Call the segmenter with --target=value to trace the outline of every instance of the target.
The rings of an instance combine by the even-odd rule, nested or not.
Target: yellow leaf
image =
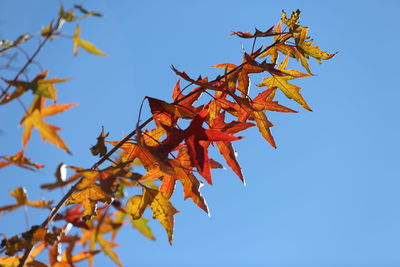
[[[145,199],[144,196],[146,195],[136,195],[128,199],[127,203],[125,208],[127,212],[131,215],[131,219],[134,220],[140,219],[145,209],[149,203],[150,201],[149,199]]]
[[[279,49],[279,51],[285,54],[293,56],[298,60],[299,60],[303,67],[311,74],[311,70],[310,69],[307,60],[310,56],[316,59],[318,63],[322,63],[322,60],[326,60],[332,58],[337,53],[330,54],[321,50],[318,46],[311,46],[313,41],[308,35],[308,27],[300,26],[299,22],[300,14],[300,10],[297,10],[290,15],[292,16],[288,19],[286,14],[283,10],[281,20],[289,27],[290,31],[290,37],[293,37],[296,45],[292,47],[296,50],[295,51],[283,50]]]
[[[149,220],[145,218],[141,218],[136,220],[133,220],[132,217],[130,217],[132,226],[135,228],[142,234],[146,237],[151,240],[155,240],[155,238],[152,232],[150,227],[147,224]]]
[[[279,88],[289,99],[293,99],[306,109],[312,111],[308,104],[300,93],[301,88],[295,85],[288,82],[288,81],[293,79],[305,77],[312,76],[311,74],[302,73],[296,70],[287,70],[285,69],[288,63],[288,55],[282,62],[279,66],[278,69],[283,72],[289,74],[284,76],[277,76],[275,75],[271,77],[264,78],[260,84],[256,85],[260,87],[262,86],[266,86],[270,88],[275,87]]]
[[[37,86],[34,90],[35,94],[49,98],[54,101],[58,100],[56,95],[57,91],[55,87],[54,88],[54,83],[58,83],[65,82],[71,80],[70,78],[52,78],[54,79],[50,79],[44,80],[44,79],[37,81]]]
[[[82,203],[84,207],[83,220],[88,220],[92,217],[96,215],[97,201],[106,202],[111,202],[111,197],[104,192],[98,184],[94,184],[90,186],[80,190],[72,194],[70,198],[65,205],[77,204]]]
[[[139,195],[131,197],[127,202],[126,207],[126,211],[131,215],[133,220],[141,218],[144,211],[148,205],[153,210],[152,217],[158,220],[167,232],[168,237],[170,244],[172,244],[174,219],[173,215],[180,211],[175,209],[167,198],[163,196],[161,192],[155,189],[151,189],[147,187],[143,187],[143,195]]]
[[[9,102],[14,99],[19,97],[29,90],[30,90],[36,95],[41,96],[52,99],[55,102],[57,99],[57,90],[55,87],[55,83],[59,83],[64,82],[71,80],[70,78],[59,78],[45,79],[48,74],[47,69],[41,73],[37,75],[34,79],[30,81],[14,80],[3,80],[10,86],[15,87],[15,91],[10,94],[5,95],[0,101],[0,104],[4,104]]]
[[[103,235],[98,235],[97,237],[97,241],[106,255],[110,257],[118,266],[122,266],[122,263],[119,258],[115,251],[112,250],[113,244],[112,242],[106,240],[101,236]]]
[[[78,47],[80,47],[86,50],[87,52],[101,56],[107,56],[107,54],[106,54],[100,50],[93,44],[89,42],[82,39],[81,40],[79,36],[80,34],[80,27],[81,26],[77,25],[75,33],[72,38],[73,38],[73,47],[74,55],[77,56],[78,54]]]
[[[3,267],[17,267],[19,264],[19,258],[17,257],[9,257],[5,256],[7,257],[0,257],[0,266]]]
[[[86,50],[87,52],[101,56],[105,56],[108,54],[106,54],[97,48],[96,46],[89,42],[81,39],[77,39],[77,45]]]
[[[153,212],[152,217],[157,219],[161,224],[167,232],[168,238],[171,245],[172,243],[173,235],[174,217],[173,219],[174,214],[180,212],[174,208],[169,200],[163,196],[163,194],[157,190],[152,189],[148,188],[145,188],[145,195],[149,195],[152,200],[150,206]]]
[[[282,11],[282,15],[281,20],[292,30],[294,30],[299,24],[299,20],[301,11],[298,9],[294,12],[292,12],[291,16],[288,20],[286,12],[284,11]]]
[[[252,115],[254,119],[255,120],[260,133],[261,133],[265,140],[269,142],[275,149],[276,147],[276,145],[273,137],[270,131],[270,127],[274,126],[268,121],[268,120],[264,112],[258,112],[256,111],[252,113]]]
[[[22,187],[20,187],[13,189],[15,190],[9,193],[11,196],[15,198],[16,202],[16,204],[8,205],[0,207],[0,212],[11,211],[16,209],[22,206],[26,205],[37,208],[49,208],[49,205],[51,205],[53,201],[28,201],[28,197],[26,189]]]
[[[72,262],[78,262],[91,258],[96,254],[100,252],[100,250],[96,250],[92,251],[82,251],[77,254],[72,256]]]

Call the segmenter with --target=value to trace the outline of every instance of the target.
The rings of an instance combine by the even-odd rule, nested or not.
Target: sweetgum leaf
[[[148,219],[142,217],[142,218],[135,220],[130,217],[131,221],[132,227],[136,228],[139,232],[149,239],[151,240],[155,240],[156,239],[153,234],[150,227],[148,225]]]
[[[143,195],[139,195],[131,197],[127,202],[126,206],[126,210],[131,216],[135,220],[140,219],[145,209],[148,205],[152,210],[152,214],[153,218],[157,219],[161,224],[167,232],[168,237],[170,244],[172,244],[174,219],[173,216],[178,212],[172,205],[168,199],[164,197],[160,191],[146,187],[143,187]]]
[[[43,118],[64,112],[77,104],[54,104],[49,106],[45,106],[45,98],[40,97],[36,97],[33,102],[30,108],[25,115],[20,124],[26,127],[23,132],[22,140],[23,146],[26,147],[28,142],[30,139],[33,127],[38,130],[43,141],[48,141],[68,153],[71,153],[61,138],[56,132],[62,128],[54,126],[43,121]]]
[[[78,204],[82,203],[84,208],[83,216],[83,220],[89,220],[98,213],[96,213],[97,205],[97,201],[104,202],[111,202],[112,198],[107,194],[103,190],[98,184],[93,184],[85,188],[79,190],[73,193],[70,198],[65,205]]]
[[[287,67],[289,57],[287,56],[281,63],[278,68],[278,69],[287,74],[284,76],[275,76],[264,78],[260,84],[256,85],[260,87],[262,86],[266,86],[270,88],[275,87],[279,88],[286,96],[288,98],[294,100],[306,109],[312,111],[308,104],[300,93],[301,88],[293,84],[288,82],[289,80],[311,76],[311,74],[302,73],[296,70],[286,70],[286,65]]]

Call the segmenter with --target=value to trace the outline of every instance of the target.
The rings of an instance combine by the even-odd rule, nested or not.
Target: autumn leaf
[[[64,220],[69,223],[70,223],[75,226],[80,228],[89,229],[88,224],[84,221],[82,220],[83,214],[83,206],[82,204],[78,204],[72,209],[66,209],[65,213],[58,213],[54,219],[55,221]]]
[[[100,186],[96,184],[92,184],[92,185],[78,190],[73,193],[65,205],[78,204],[82,203],[84,208],[83,217],[82,217],[84,221],[90,220],[94,216],[96,215],[97,203],[98,201],[103,202],[111,202],[112,198],[104,192]]]
[[[20,261],[19,258],[15,257],[12,257],[6,256],[4,257],[0,257],[0,266],[3,267],[18,267]]]
[[[167,231],[168,237],[170,244],[172,244],[173,235],[174,217],[173,219],[174,214],[178,213],[178,210],[175,209],[169,201],[169,200],[164,197],[159,191],[152,189],[146,187],[144,194],[148,194],[152,200],[150,204],[152,211],[152,216],[158,220],[165,229]]]
[[[188,149],[191,161],[193,164],[208,183],[212,184],[212,183],[208,153],[208,148],[210,142],[219,141],[234,141],[242,138],[238,137],[221,132],[217,130],[203,128],[202,125],[208,114],[208,109],[205,108],[197,114],[192,120],[188,127],[184,130],[182,130],[172,127],[163,126],[167,133],[167,138],[161,142],[158,146],[150,147],[146,148],[147,153],[153,156],[147,156],[146,159],[150,158],[157,159],[158,164],[153,164],[150,169],[145,166],[147,170],[155,169],[157,166],[162,168],[162,164],[167,165],[165,169],[168,173],[168,165],[171,165],[164,159],[167,159],[169,153],[176,148],[183,140]]]
[[[111,249],[116,246],[116,244],[112,242],[105,239],[104,238],[102,235],[97,235],[97,241],[101,248],[104,253],[114,261],[117,265],[122,267],[122,263],[119,258],[116,252]]]
[[[13,238],[9,239],[4,239],[1,243],[0,247],[6,248],[8,253],[12,255],[16,254],[11,251],[13,248],[9,247],[11,246],[15,246],[14,249],[19,251],[18,247],[22,247],[27,245],[28,244],[27,240],[22,239],[18,239],[18,237],[14,236]],[[46,246],[47,245],[43,242],[42,242],[34,248],[27,259],[27,263],[26,266],[29,267],[46,267],[48,266],[44,264],[33,259],[41,253]],[[0,267],[18,267],[20,263],[20,259],[22,258],[22,254],[18,256],[12,257],[8,256],[4,257],[0,257]]]
[[[200,75],[196,80],[190,77],[185,71],[181,72],[176,69],[173,65],[171,65],[171,69],[179,76],[185,80],[191,83],[199,86],[200,87],[196,89],[196,94],[197,92],[201,93],[205,91],[207,89],[215,91],[221,91],[224,89],[223,88],[219,86],[217,81],[215,81],[209,82],[207,77],[203,78]]]
[[[289,108],[279,104],[278,101],[273,101],[277,87],[271,87],[262,92],[255,97],[252,102],[252,106],[257,110],[262,111],[272,111],[279,112],[292,113],[296,113],[298,112]]]
[[[59,16],[64,20],[68,22],[73,22],[79,20],[84,19],[91,16],[100,17],[104,16],[103,15],[97,12],[91,11],[86,10],[82,5],[74,5],[74,9],[67,11],[65,11],[62,5],[59,11]],[[75,16],[75,10],[79,10],[78,11],[83,14],[79,16]]]
[[[212,184],[209,162],[208,151],[208,144],[203,141],[233,141],[240,140],[242,137],[238,137],[224,133],[220,131],[212,129],[205,129],[201,126],[205,120],[208,113],[208,109],[203,109],[192,121],[189,126],[185,131],[185,140],[191,160],[194,164],[200,173],[205,179],[209,184]]]
[[[132,226],[132,227],[136,228],[139,232],[149,239],[151,240],[155,240],[156,239],[153,234],[150,227],[149,228],[148,223],[149,219],[141,217],[141,218],[135,220],[131,217],[133,216],[129,216]]]
[[[93,258],[94,254],[95,255],[102,251],[100,250],[82,251],[74,255],[68,255],[67,257],[67,252],[69,252],[68,248],[61,257],[61,261],[58,261],[51,265],[53,267],[75,267],[74,263],[80,262],[84,260],[87,260]]]
[[[119,148],[123,149],[122,156],[122,161],[125,162],[134,162],[135,159],[139,159],[143,166],[148,170],[152,169],[158,166],[157,161],[149,151],[145,148],[133,142],[126,142]],[[120,141],[107,141],[107,143],[114,145],[114,146],[118,144]]]
[[[255,121],[259,131],[263,137],[272,147],[276,148],[275,142],[270,130],[270,127],[273,127],[273,125],[268,119],[263,110],[258,110],[254,107],[252,102],[247,98],[243,98],[236,96],[235,99],[236,103],[231,102],[225,99],[218,99],[224,110],[225,110],[238,118],[238,121],[243,122],[249,120],[253,120]]]
[[[188,149],[186,146],[182,146],[179,150],[178,156],[172,160],[170,162],[173,168],[170,172],[166,173],[159,168],[150,169],[139,181],[147,181],[157,179],[163,180],[159,190],[168,200],[171,197],[175,189],[176,182],[179,181],[182,183],[184,194],[184,199],[191,198],[196,205],[209,214],[208,207],[204,198],[200,192],[200,188],[204,185],[193,175],[193,169],[192,162],[188,153]],[[209,162],[210,167],[214,167],[221,168],[222,166],[218,163],[210,159]],[[143,212],[139,209],[135,209],[139,212],[137,216]],[[135,202],[139,203],[140,201]]]
[[[62,128],[54,126],[43,121],[43,118],[64,112],[77,104],[54,104],[49,106],[45,106],[45,98],[40,97],[36,97],[33,102],[30,108],[25,115],[20,124],[26,127],[23,132],[22,143],[25,148],[30,139],[33,127],[38,130],[43,141],[48,141],[54,145],[60,148],[68,153],[71,153],[61,138],[56,132]]]
[[[298,53],[295,54],[295,57],[300,60],[301,64],[305,67],[307,71],[311,74],[311,71],[308,64],[307,60],[310,56],[316,59],[318,63],[322,64],[322,60],[326,60],[331,58],[335,56],[336,54],[337,53],[332,54],[326,53],[328,52],[323,51],[317,46],[312,46],[313,40],[309,38],[308,33],[308,28],[304,27],[299,27],[298,30],[300,32],[296,37],[295,39],[297,51]]]
[[[173,216],[178,212],[172,205],[167,198],[165,198],[161,192],[157,190],[146,187],[143,187],[143,194],[134,196],[129,199],[126,204],[126,210],[131,216],[133,220],[140,219],[143,213],[148,205],[152,210],[152,217],[158,220],[167,232],[168,237],[170,244],[172,244],[174,219]]]
[[[282,21],[279,21],[275,28],[275,32],[280,34],[274,37],[274,44],[273,46],[269,46],[268,49],[259,55],[259,58],[267,57],[269,54],[271,63],[276,64],[278,57],[278,52],[280,52],[286,55],[290,55],[290,56],[294,57],[296,50],[293,46],[286,44],[286,41],[292,37],[292,34],[288,33],[282,33]]]
[[[93,11],[89,11],[85,9],[82,5],[74,5],[74,8],[78,10],[83,14],[85,15],[81,17],[77,17],[80,19],[85,18],[89,16],[91,16],[102,17],[103,15],[97,12]]]
[[[16,235],[10,238],[4,238],[1,243],[0,247],[5,250],[5,255],[12,256],[19,252],[28,248],[40,242],[42,242],[49,245],[53,245],[59,238],[63,231],[61,228],[53,227],[52,231],[43,227],[37,225],[33,225],[29,230],[25,232],[20,235]],[[38,252],[32,251],[36,253]],[[35,254],[31,255],[34,256]]]
[[[0,101],[0,105],[7,103],[18,97],[19,97],[29,90],[31,90],[33,94],[45,97],[55,101],[57,100],[57,90],[54,84],[64,82],[71,80],[70,78],[60,78],[44,79],[48,74],[48,70],[46,70],[36,76],[33,80],[29,82],[18,80],[4,80],[8,85],[15,87],[13,93],[5,95]]]
[[[95,156],[98,155],[101,157],[103,157],[107,152],[107,148],[105,145],[105,139],[109,134],[110,133],[105,134],[104,131],[104,127],[102,127],[102,130],[100,134],[97,138],[97,142],[96,145],[92,146],[90,149],[91,153]]]
[[[230,167],[240,179],[244,182],[244,178],[241,169],[236,157],[236,153],[230,141],[217,141],[216,143],[219,151],[226,161]],[[237,133],[246,129],[250,127],[254,126],[254,124],[250,123],[235,121],[228,123],[224,123],[225,117],[225,112],[221,112],[212,122],[212,128],[231,134]]]
[[[113,261],[120,266],[123,266],[117,254],[113,249],[118,246],[113,240],[117,232],[123,224],[121,218],[123,221],[124,216],[118,216],[114,219],[109,215],[112,215],[108,213],[108,209],[99,210],[99,214],[93,218],[93,220],[87,222],[89,229],[82,229],[82,234],[78,242],[85,247],[89,244],[89,251],[94,251],[97,243],[100,247],[101,251],[103,251]],[[93,266],[93,257],[88,257],[89,262],[89,266]],[[111,240],[108,240],[103,236],[107,234],[111,234]]]
[[[164,101],[155,98],[147,97],[153,117],[157,125],[163,125],[172,126],[176,124],[177,119],[182,118],[190,119],[194,117],[195,115],[193,111],[177,104],[170,104]]]
[[[290,18],[288,18],[286,13],[282,10],[282,16],[281,20],[289,27],[291,35],[295,40],[295,45],[296,51],[289,53],[293,56],[298,60],[299,60],[308,73],[311,74],[307,59],[310,57],[312,57],[316,59],[318,63],[322,63],[322,60],[326,60],[332,58],[337,53],[331,54],[323,51],[317,46],[312,46],[313,41],[308,35],[308,27],[301,26],[299,21],[300,15],[300,10],[297,10],[291,14]]]
[[[4,159],[6,161],[0,161],[0,168],[2,168],[11,164],[24,168],[29,170],[34,171],[37,169],[41,169],[45,166],[37,163],[34,163],[29,159],[24,156],[24,151],[19,151],[19,152],[12,156],[0,156],[0,158]]]
[[[135,220],[140,219],[144,212],[147,206],[151,201],[152,200],[148,198],[149,196],[144,194],[142,195],[136,195],[129,198],[127,202],[125,207],[126,211],[130,214],[132,220]]]
[[[105,56],[108,54],[106,54],[100,50],[93,44],[80,38],[80,27],[81,26],[77,25],[75,32],[72,38],[73,40],[73,47],[74,55],[77,56],[78,54],[78,47],[80,47],[84,49],[89,53],[101,56]]]
[[[177,179],[182,183],[184,194],[184,199],[191,198],[194,203],[208,214],[210,215],[208,207],[206,202],[204,198],[200,192],[200,188],[204,185],[195,177],[192,170],[193,168],[187,147],[182,147],[179,151],[178,156],[173,162],[174,167]]]
[[[15,198],[16,202],[16,204],[8,205],[0,207],[0,212],[7,212],[12,211],[22,206],[28,206],[36,208],[46,209],[50,208],[50,206],[52,203],[52,201],[29,201],[26,189],[22,187],[19,187],[8,193]]]
[[[41,187],[43,189],[52,190],[58,188],[63,187],[81,178],[81,177],[80,173],[71,175],[69,178],[66,178],[67,172],[67,167],[64,163],[60,163],[57,167],[54,175],[56,179],[57,180],[53,183],[42,184]]]
[[[158,127],[150,131],[146,130],[143,133],[143,141],[146,146],[156,146],[160,144],[160,138],[164,136],[166,133],[165,129],[162,127]]]
[[[279,34],[274,31],[274,27],[270,27],[269,29],[264,32],[259,30],[256,28],[254,33],[245,32],[237,31],[232,33],[231,36],[234,35],[236,35],[241,38],[251,38],[266,37],[273,36]]]
[[[46,184],[44,187],[42,184],[41,188],[53,189],[53,187],[55,188],[60,186],[64,186],[66,184],[64,184],[66,179],[67,171],[66,165],[64,163],[60,163],[56,168],[54,175],[56,179],[56,182],[53,184]]]
[[[237,77],[237,89],[242,93],[242,97],[247,97],[249,92],[250,81],[249,74],[260,73],[267,71],[275,75],[284,75],[282,72],[274,68],[275,64],[268,63],[265,61],[261,62],[257,62],[253,57],[259,53],[259,50],[250,55],[244,52],[244,56],[242,66],[237,66],[231,63],[218,64],[211,67],[214,67],[224,69],[227,71],[232,71],[236,69]]]
[[[184,110],[189,110],[192,112],[196,112],[196,110],[200,107],[193,107],[193,104],[198,100],[201,95],[201,90],[199,90],[199,87],[194,88],[191,92],[187,95],[184,94],[180,87],[180,80],[179,78],[173,89],[172,98],[175,104],[179,102],[179,106],[183,107],[186,109]]]
[[[3,40],[0,41],[0,55],[8,50],[21,44],[29,40],[32,37],[28,34],[22,34],[24,35],[20,35],[15,41]]]
[[[275,76],[264,78],[260,84],[256,85],[260,87],[265,86],[270,88],[275,87],[279,88],[286,96],[287,98],[295,100],[297,102],[307,110],[312,111],[308,104],[300,93],[301,88],[293,84],[288,82],[289,80],[311,76],[311,74],[302,73],[296,70],[290,69],[292,70],[286,70],[287,65],[289,57],[287,56],[281,63],[277,68],[288,75],[282,76]]]

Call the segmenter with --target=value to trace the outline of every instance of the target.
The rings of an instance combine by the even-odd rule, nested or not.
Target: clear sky
[[[145,95],[169,100],[171,90],[177,79],[168,66],[173,64],[193,75],[215,75],[210,65],[228,62],[237,63],[241,61],[242,45],[249,50],[250,42],[229,35],[233,30],[251,31],[255,28],[267,29],[279,20],[282,8],[288,12],[302,10],[302,24],[310,27],[310,34],[318,45],[330,52],[340,51],[335,58],[320,65],[312,63],[311,67],[317,76],[297,81],[314,112],[307,112],[292,101],[281,100],[300,114],[271,114],[270,119],[276,125],[272,130],[278,147],[275,151],[260,136],[256,129],[247,130],[245,138],[235,144],[247,183],[245,187],[231,171],[220,170],[214,173],[214,186],[205,186],[202,191],[211,209],[211,219],[190,201],[183,201],[180,188],[172,200],[175,206],[182,213],[176,214],[174,244],[170,247],[165,233],[157,221],[150,223],[158,241],[149,241],[127,226],[117,240],[121,245],[117,250],[125,266],[305,266],[310,267],[349,266],[388,267],[400,266],[400,234],[399,115],[397,103],[400,93],[397,81],[399,58],[398,12],[400,5],[398,1],[174,1],[119,1],[93,0],[83,2],[85,7],[105,14],[104,19],[91,18],[81,22],[82,38],[94,43],[110,56],[103,58],[81,52],[77,58],[72,56],[72,42],[66,38],[52,42],[38,58],[44,69],[50,69],[50,77],[74,77],[73,81],[58,86],[60,103],[79,103],[78,107],[49,120],[64,129],[60,133],[74,154],[70,156],[49,144],[42,144],[37,133],[33,135],[27,154],[38,162],[46,163],[46,168],[35,174],[13,167],[6,168],[0,172],[0,196],[18,186],[25,186],[33,199],[59,199],[62,193],[49,194],[36,189],[37,185],[52,181],[55,168],[59,162],[88,168],[97,160],[88,152],[103,124],[110,133],[110,140],[117,140],[131,131],[136,122],[140,103]],[[25,32],[36,32],[58,13],[58,1],[0,0],[0,39],[12,39]],[[10,155],[21,149],[21,128],[15,128],[23,114],[18,103],[0,107],[0,155]],[[22,209],[0,218],[0,232],[10,235],[24,231],[26,227]],[[29,210],[31,225],[40,223],[47,213]],[[98,257],[96,266],[110,266],[110,259]],[[12,197],[0,198],[0,205],[10,204]],[[12,72],[1,70],[1,77],[11,77]],[[32,76],[39,71],[34,65],[29,71]],[[64,28],[72,34],[72,26]],[[67,6],[75,1],[64,1]]]

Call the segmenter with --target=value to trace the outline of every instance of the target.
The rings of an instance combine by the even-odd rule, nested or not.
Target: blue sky
[[[211,210],[211,219],[190,201],[183,201],[180,188],[172,200],[181,213],[177,214],[173,247],[169,245],[164,231],[156,221],[150,223],[158,241],[149,241],[127,226],[118,240],[121,245],[117,250],[125,266],[400,266],[400,177],[398,169],[399,134],[397,100],[400,96],[397,83],[399,55],[398,50],[399,37],[397,33],[399,1],[216,1],[84,1],[84,6],[104,14],[102,19],[91,18],[81,22],[81,37],[94,43],[110,56],[104,58],[93,56],[82,51],[78,57],[73,57],[71,39],[63,38],[50,43],[39,57],[42,67],[50,70],[50,77],[74,77],[73,81],[58,86],[60,103],[80,103],[77,107],[48,121],[63,127],[61,134],[74,155],[70,156],[52,146],[41,142],[38,135],[34,134],[26,154],[47,167],[36,174],[12,167],[0,171],[0,192],[2,196],[17,186],[26,186],[32,199],[60,199],[61,192],[51,194],[36,190],[37,184],[52,181],[55,167],[59,162],[88,168],[97,160],[88,152],[103,124],[110,133],[110,140],[116,140],[129,133],[136,123],[140,101],[147,95],[168,100],[177,78],[169,67],[171,63],[193,75],[216,75],[210,65],[228,62],[237,63],[241,61],[242,45],[249,50],[251,45],[242,39],[228,36],[233,30],[251,31],[255,28],[267,29],[279,20],[282,8],[289,13],[299,8],[302,12],[302,24],[308,26],[316,44],[331,52],[340,52],[333,60],[310,66],[317,76],[300,80],[296,84],[303,87],[302,93],[315,112],[309,112],[280,96],[281,102],[301,112],[297,114],[270,114],[270,119],[276,125],[272,130],[278,147],[275,151],[263,140],[255,128],[246,132],[246,138],[235,144],[247,183],[245,188],[231,171],[215,171],[214,186],[205,186],[202,191]],[[57,14],[58,1],[1,0],[0,5],[0,39],[12,39],[25,32],[36,32]],[[1,154],[9,155],[21,149],[20,136],[22,128],[15,128],[23,114],[19,104],[15,103],[0,108],[0,140]],[[0,219],[0,232],[11,234],[25,231],[25,224],[22,209]],[[29,210],[31,225],[42,221],[46,213]],[[110,259],[100,257],[95,266],[110,266]],[[0,205],[9,204],[12,200],[9,196],[0,198]],[[32,76],[40,70],[34,66],[29,69]],[[2,71],[0,76],[10,77],[10,72]],[[74,33],[70,25],[65,30]],[[253,87],[253,93],[260,89]]]

